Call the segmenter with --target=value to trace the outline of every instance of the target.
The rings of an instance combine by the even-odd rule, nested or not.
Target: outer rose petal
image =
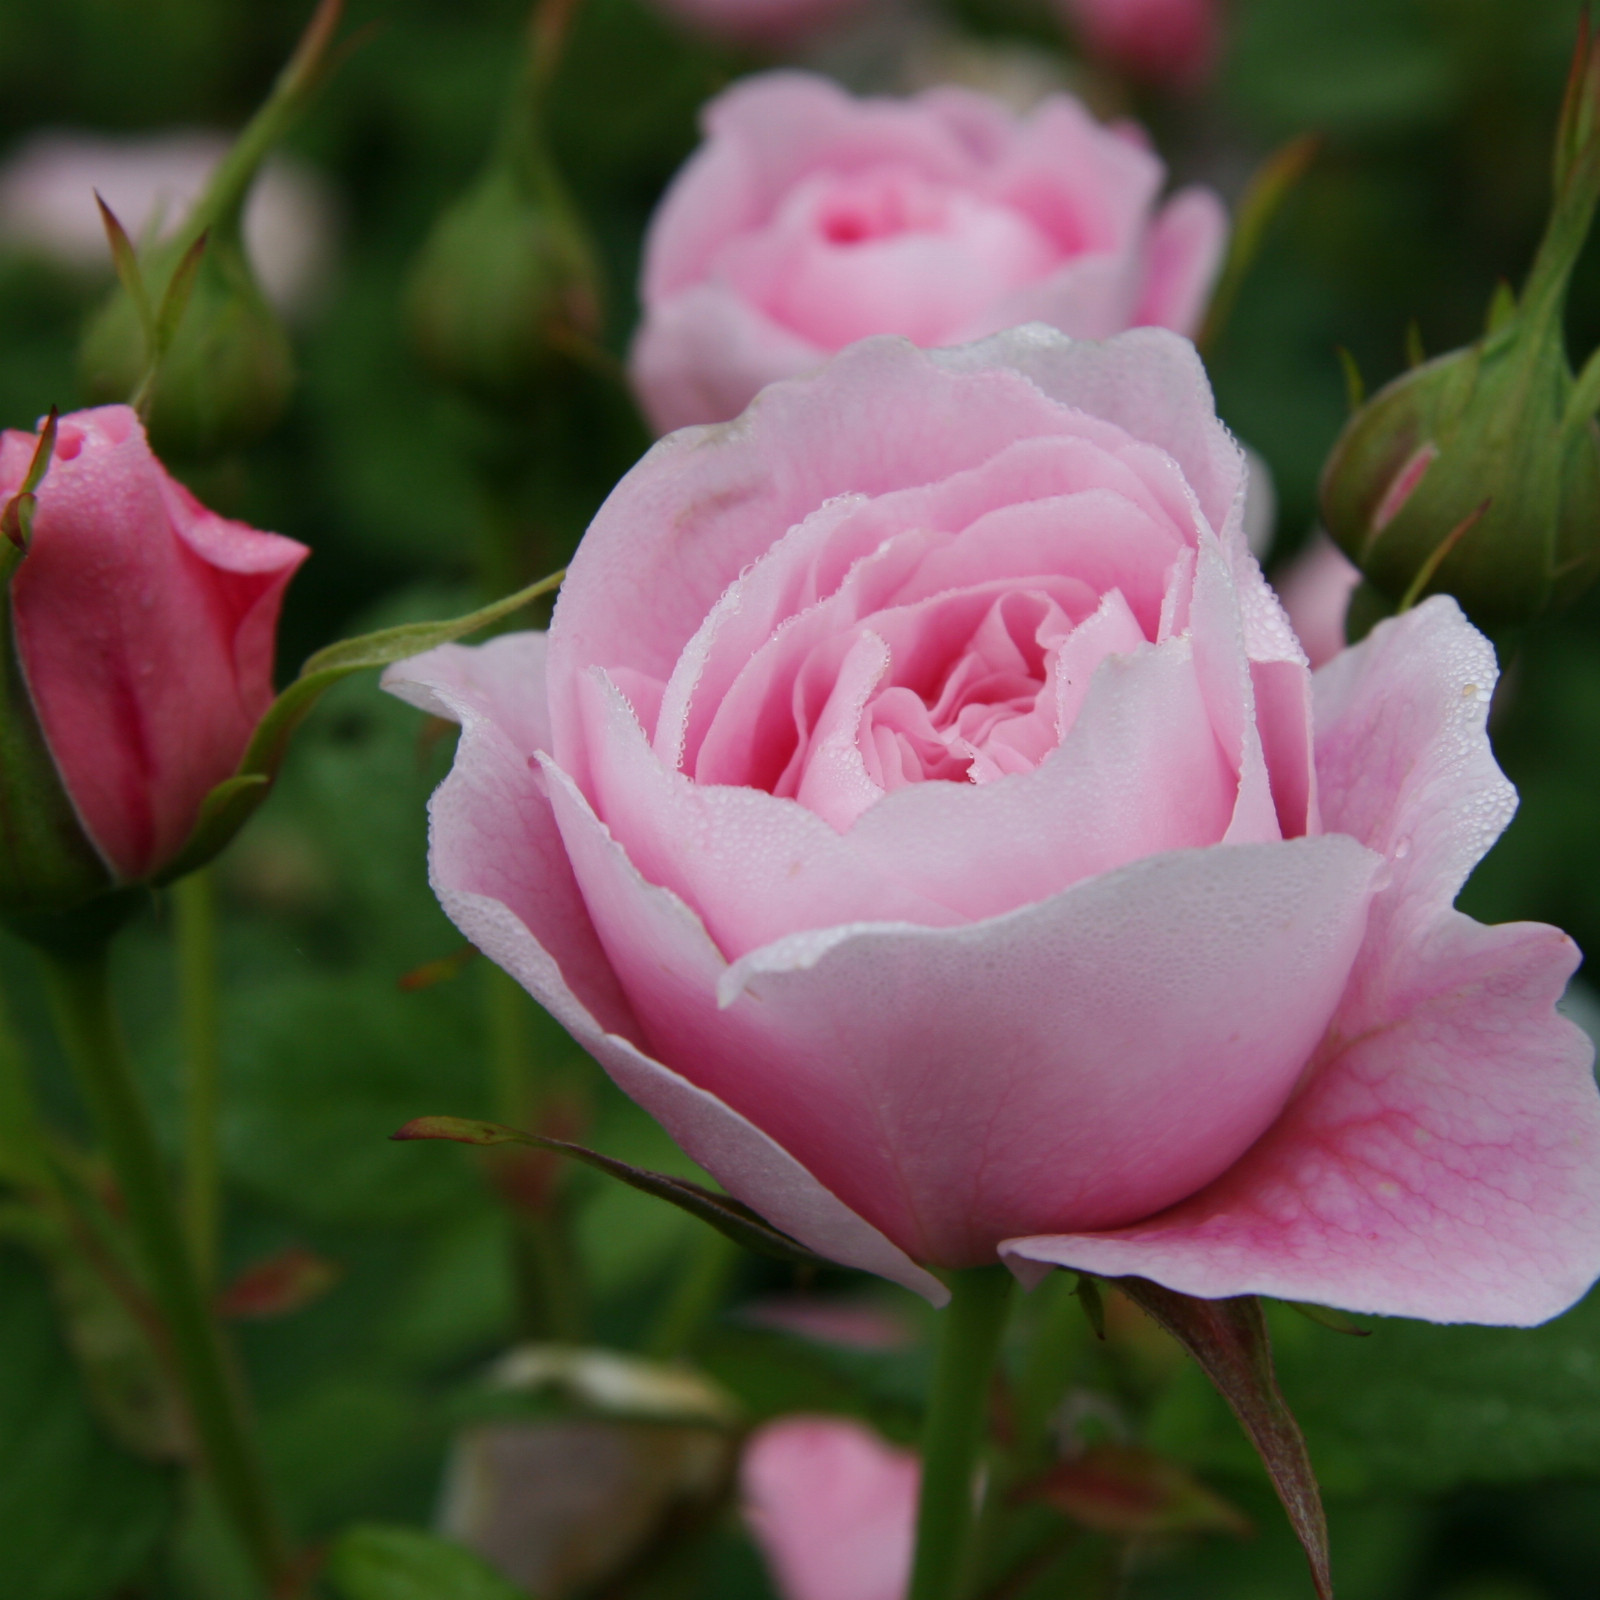
[[[766,384],[809,371],[824,360],[826,352],[775,323],[723,285],[702,282],[661,303],[637,331],[629,359],[633,381],[646,416],[658,434],[736,416]]]
[[[858,923],[778,940],[728,968],[678,896],[647,882],[604,828],[568,776],[545,762],[558,822],[596,927],[658,1058],[683,1063],[696,1082],[764,1127],[832,1192],[918,1259],[951,1266],[985,1261],[1026,1216],[1142,1215],[1208,1181],[1270,1125],[1331,1014],[1360,938],[1376,858],[1343,837],[1188,851],[1149,858],[1007,915],[953,928]],[[767,1196],[729,1181],[714,1146],[690,1151],[750,1204],[773,1216]],[[1213,931],[1220,918],[1237,934],[1224,942]]]
[[[789,1417],[767,1425],[752,1435],[745,1447],[739,1474],[746,1522],[766,1557],[782,1600],[903,1600],[911,1570],[920,1463],[911,1452],[894,1449],[856,1422],[830,1417]]]
[[[547,742],[543,634],[506,635],[481,647],[445,646],[388,669],[383,685],[408,702],[462,724],[462,735],[453,769],[430,803],[430,879],[444,909],[469,940],[521,982],[610,1073],[624,1091],[645,1106],[695,1159],[709,1165],[726,1187],[821,1254],[901,1283],[939,1304],[948,1296],[943,1286],[824,1188],[789,1154],[728,1106],[644,1054],[637,1046],[638,1026],[616,985],[567,860],[542,781],[528,757]]]
[[[1531,923],[1486,929],[1449,909],[1449,900],[1510,815],[1511,791],[1493,762],[1484,729],[1493,653],[1450,600],[1437,598],[1378,630],[1317,675],[1318,765],[1326,823],[1388,854],[1390,883],[1373,903],[1367,938],[1338,1013],[1297,1098],[1266,1137],[1214,1185],[1155,1218],[1117,1232],[1011,1240],[1004,1248],[1013,1262],[1069,1265],[1112,1275],[1138,1274],[1203,1297],[1255,1292],[1441,1321],[1537,1323],[1568,1307],[1600,1273],[1600,1109],[1586,1036],[1553,1009],[1578,954],[1560,931]]]
[[[1213,191],[1193,186],[1174,195],[1155,220],[1146,245],[1147,271],[1135,319],[1136,324],[1161,326],[1191,337],[1198,331],[1222,260],[1230,224],[1223,204]]]
[[[307,553],[304,545],[215,516],[170,479],[151,453],[134,412],[111,405],[62,418],[54,458],[40,490],[32,547],[11,584],[18,652],[46,740],[85,830],[119,879],[136,882],[162,867],[185,842],[206,793],[232,773],[272,695],[273,638],[284,587]],[[0,444],[0,499],[16,491],[33,452],[33,436],[9,431]]]

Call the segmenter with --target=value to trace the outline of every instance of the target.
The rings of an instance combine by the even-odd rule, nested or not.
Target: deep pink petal
[[[787,1417],[762,1427],[748,1439],[741,1461],[740,1486],[746,1523],[765,1557],[782,1600],[903,1600],[910,1577],[920,1465],[913,1453],[891,1447],[858,1423],[839,1417]]]
[[[232,774],[272,693],[273,639],[283,590],[307,552],[301,544],[214,516],[165,475],[131,409],[114,405],[63,417],[51,467],[40,489],[33,543],[11,586],[18,651],[47,742],[85,829],[119,878],[138,881],[171,859],[188,837],[205,794]],[[14,492],[32,455],[32,437],[8,432],[0,460],[0,498]]]

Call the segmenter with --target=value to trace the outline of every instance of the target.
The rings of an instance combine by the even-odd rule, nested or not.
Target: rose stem
[[[720,1305],[739,1258],[739,1249],[725,1236],[709,1228],[701,1228],[692,1262],[680,1273],[644,1349],[647,1356],[663,1361],[679,1359],[689,1350]]]
[[[573,1253],[563,1230],[559,1174],[537,1208],[514,1204],[510,1206],[514,1235],[514,1260],[523,1333],[526,1337],[581,1344],[585,1329],[583,1294]],[[485,1016],[496,1118],[513,1126],[538,1131],[544,1095],[532,1028],[537,1014],[532,999],[510,975],[491,963],[483,964]]]
[[[282,1592],[291,1572],[288,1555],[246,1420],[244,1398],[199,1278],[163,1168],[151,1121],[134,1077],[111,997],[108,941],[94,940],[70,952],[42,950],[47,992],[58,1033],[112,1167],[153,1294],[167,1328],[189,1418],[207,1471],[225,1512],[270,1591]]]
[[[930,1406],[925,1424],[915,1560],[908,1600],[953,1600],[962,1593],[975,1507],[975,1470],[984,1438],[989,1388],[1011,1302],[1014,1280],[1006,1268],[994,1265],[951,1273],[952,1300],[942,1315]]]
[[[210,870],[201,869],[178,881],[173,890],[184,1067],[185,1115],[184,1152],[184,1218],[197,1274],[204,1289],[215,1285],[220,1224],[220,1161],[218,1143],[220,1057],[215,890]]]

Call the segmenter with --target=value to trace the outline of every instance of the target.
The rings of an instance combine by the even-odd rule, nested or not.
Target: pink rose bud
[[[1156,208],[1165,175],[1161,163],[1133,133],[1099,125],[1075,98],[1056,93],[1022,117],[988,96],[946,86],[905,101],[857,99],[822,77],[787,71],[747,78],[710,103],[704,114],[707,140],[674,181],[650,225],[642,281],[643,321],[632,348],[631,371],[642,404],[657,430],[730,419],[768,382],[807,371],[849,342],[874,333],[899,333],[924,346],[953,345],[1035,319],[1078,337],[1102,338],[1134,325],[1155,324],[1192,335],[1202,317],[1228,229],[1224,206],[1207,188],[1187,188]]]
[[[1219,0],[1056,0],[1089,52],[1130,76],[1156,85],[1185,88],[1202,83],[1214,69],[1219,52],[1221,31]]]
[[[746,1524],[767,1561],[781,1600],[903,1600],[910,1579],[920,1464],[911,1452],[893,1448],[860,1424],[837,1417],[787,1417],[760,1428],[747,1442],[741,1463],[740,1484]]]
[[[58,783],[95,858],[96,871],[77,882],[21,882],[10,867],[0,879],[1,910],[55,910],[104,887],[149,880],[174,858],[190,834],[205,794],[232,774],[272,696],[274,637],[283,590],[308,551],[300,543],[215,516],[163,470],[131,408],[112,406],[62,417],[51,464],[38,489],[30,542],[11,579],[6,604],[24,698],[4,708],[7,724],[38,729]],[[0,785],[14,792],[0,824],[9,834],[56,801],[51,794],[15,795],[14,743],[0,744]],[[34,436],[7,430],[0,438],[0,501],[17,492],[35,451]]]
[[[1433,1319],[1532,1324],[1569,1306],[1600,1273],[1600,1107],[1588,1039],[1554,1009],[1578,952],[1554,927],[1480,925],[1452,909],[1456,893],[1515,805],[1485,737],[1494,652],[1445,596],[1416,606],[1313,675],[1245,540],[1246,460],[1220,421],[1194,347],[1158,328],[1091,344],[1036,325],[955,350],[926,352],[899,338],[863,340],[807,378],[771,385],[738,422],[663,439],[622,481],[593,521],[571,565],[549,631],[439,649],[389,672],[390,688],[463,728],[453,771],[432,802],[431,881],[462,933],[517,977],[728,1191],[817,1252],[942,1297],[935,1268],[1007,1261],[1026,1279],[1060,1265],[1213,1297],[1250,1293]]]

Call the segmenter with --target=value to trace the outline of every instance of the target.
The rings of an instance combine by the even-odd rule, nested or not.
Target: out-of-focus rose
[[[1221,39],[1219,0],[1057,0],[1088,50],[1122,72],[1150,83],[1189,88],[1205,80],[1216,65]]]
[[[1553,1009],[1577,952],[1556,928],[1481,926],[1451,909],[1462,880],[1509,818],[1515,796],[1493,762],[1483,727],[1494,654],[1446,597],[1415,608],[1313,676],[1243,537],[1246,467],[1187,342],[1152,328],[1093,345],[1035,327],[934,354],[895,339],[864,340],[810,378],[771,386],[738,422],[669,436],[621,482],[575,556],[549,631],[442,649],[390,671],[392,689],[464,726],[455,767],[432,804],[432,882],[466,936],[518,977],[728,1190],[822,1253],[940,1295],[926,1270],[1008,1259],[1025,1276],[1057,1263],[1210,1296],[1251,1292],[1438,1319],[1534,1322],[1563,1309],[1600,1272],[1600,1110],[1587,1039]]]
[[[1345,620],[1352,593],[1361,581],[1361,574],[1325,533],[1318,531],[1311,542],[1277,578],[1276,587],[1284,608],[1313,668],[1319,667],[1345,648]]]
[[[9,606],[16,652],[31,709],[78,821],[115,883],[134,883],[158,874],[186,842],[206,793],[233,773],[271,697],[275,630],[284,587],[308,551],[300,543],[214,515],[167,474],[150,451],[136,414],[127,406],[109,406],[61,418],[51,465],[38,490],[31,543],[10,583]],[[0,502],[17,492],[34,453],[35,436],[10,429],[0,436]]]
[[[67,130],[36,134],[18,149],[0,171],[0,248],[42,253],[75,270],[111,272],[111,259],[95,196],[97,190],[136,242],[171,232],[183,220],[232,142],[228,135],[192,129],[139,139],[114,139]],[[286,315],[303,309],[327,274],[333,234],[333,207],[324,184],[304,166],[277,156],[269,158],[251,191],[243,222],[249,258],[269,299]]]
[[[653,0],[657,7],[694,29],[714,38],[757,47],[778,48],[796,43],[864,8],[865,0]]]
[[[767,1561],[781,1600],[903,1600],[910,1579],[920,1464],[912,1453],[890,1447],[863,1426],[841,1418],[796,1416],[770,1423],[750,1436],[742,1459],[740,1482],[746,1523]]]
[[[1203,312],[1228,230],[1223,204],[1206,188],[1186,188],[1157,210],[1164,170],[1135,129],[1102,126],[1070,95],[1051,95],[1023,118],[982,94],[946,87],[903,101],[854,99],[825,78],[780,71],[742,81],[710,104],[705,113],[706,141],[672,185],[650,226],[642,282],[643,320],[631,353],[631,372],[644,408],[658,430],[732,418],[766,383],[813,369],[830,353],[871,333],[898,333],[926,347],[953,345],[1036,319],[1077,337],[1099,338],[1146,323],[1193,334]]]

